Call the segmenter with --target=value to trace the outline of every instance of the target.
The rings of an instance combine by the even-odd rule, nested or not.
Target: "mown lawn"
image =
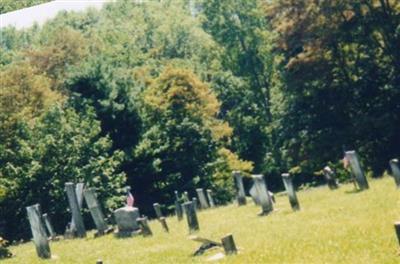
[[[300,212],[292,212],[286,195],[277,197],[276,211],[268,216],[258,217],[259,208],[250,201],[247,206],[239,207],[232,205],[203,211],[198,214],[201,231],[197,235],[216,240],[231,232],[240,250],[239,254],[221,259],[220,263],[367,263],[400,263],[400,249],[395,234],[393,224],[396,220],[400,220],[400,190],[396,190],[393,179],[386,178],[378,180],[370,180],[370,190],[362,192],[353,192],[353,185],[345,185],[334,192],[324,187],[297,192],[301,207]],[[51,243],[53,259],[41,261],[37,258],[33,242],[10,248],[16,256],[3,262],[4,264],[13,263],[94,263],[100,258],[105,263],[201,263],[222,250],[213,250],[200,257],[190,256],[200,245],[188,239],[187,221],[178,222],[174,216],[168,220],[170,233],[163,232],[159,223],[155,221],[150,222],[154,235],[149,238],[136,237],[127,239],[117,239],[110,235],[95,239],[91,233],[87,239],[68,240]]]

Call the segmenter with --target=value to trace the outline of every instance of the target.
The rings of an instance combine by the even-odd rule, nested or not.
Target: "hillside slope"
[[[198,213],[201,231],[197,235],[217,240],[228,233],[233,233],[236,243],[240,250],[238,255],[224,258],[221,263],[400,263],[400,248],[396,240],[393,224],[396,220],[400,220],[400,191],[396,190],[393,179],[385,178],[380,180],[370,180],[370,190],[362,192],[353,192],[353,185],[344,185],[336,191],[330,191],[327,187],[323,187],[299,192],[298,196],[301,207],[301,212],[292,212],[286,195],[277,197],[276,211],[268,216],[262,217],[256,216],[260,209],[250,201],[247,206],[241,207],[231,205]],[[174,216],[168,219],[170,233],[163,232],[159,223],[153,220],[150,224],[154,234],[151,238],[138,237],[126,239],[117,239],[110,235],[95,239],[91,233],[87,239],[62,241],[51,243],[53,259],[49,261],[42,261],[37,258],[33,244],[29,243],[11,248],[16,257],[5,261],[4,264],[17,263],[94,263],[100,258],[106,263],[201,263],[222,250],[212,250],[202,257],[192,257],[191,255],[200,245],[188,239],[187,221],[178,222]]]

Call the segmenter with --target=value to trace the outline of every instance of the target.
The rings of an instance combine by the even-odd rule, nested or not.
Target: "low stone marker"
[[[209,208],[209,206],[203,189],[201,188],[197,188],[196,190],[198,198],[198,199],[200,202],[200,208],[203,209]]]
[[[221,239],[222,245],[227,256],[228,255],[237,254],[237,249],[234,241],[233,236],[232,234],[228,234],[228,235],[224,237]]]
[[[393,177],[394,177],[397,188],[400,188],[400,175],[399,160],[397,159],[393,159],[391,160],[390,161],[390,165],[392,172]]]
[[[103,261],[100,259],[99,258],[96,262],[96,264],[103,264]]]
[[[199,230],[199,225],[195,208],[195,206],[193,202],[187,202],[183,204],[183,205],[186,216],[189,229],[189,233]]]
[[[355,151],[353,150],[351,151],[346,151],[345,154],[346,159],[350,162],[351,170],[355,179],[360,190],[364,190],[369,188],[368,182],[366,177],[362,169],[357,155]]]
[[[400,247],[400,220],[398,223],[397,221],[394,225],[396,234],[399,244]]]
[[[154,235],[153,234],[148,224],[147,217],[141,217],[143,218],[138,218],[137,221],[139,225],[141,230],[141,234],[145,237],[150,236]]]
[[[213,208],[215,207],[214,198],[213,200],[212,191],[209,189],[206,190],[207,193],[207,197],[209,201],[210,207]]]
[[[273,211],[273,205],[272,200],[268,192],[267,186],[266,186],[263,175],[252,175],[252,176],[257,197],[263,211],[259,214],[262,215],[266,215]]]
[[[282,176],[283,182],[288,195],[290,204],[292,208],[294,211],[299,210],[300,210],[300,207],[296,194],[293,184],[292,178],[290,174],[288,173],[283,173]]]
[[[156,214],[156,216],[159,220],[162,216],[163,217],[161,210],[161,207],[159,203],[154,203],[153,206],[154,209]]]
[[[246,199],[244,187],[243,183],[243,179],[240,171],[234,171],[232,172],[237,188],[237,198],[238,204],[239,206],[244,205],[246,205]]]
[[[68,183],[65,183],[65,190],[67,194],[70,209],[72,214],[72,218],[71,227],[72,231],[76,231],[76,236],[81,238],[86,237],[86,232],[82,217],[78,200],[75,189],[74,184],[70,182],[66,182]]]
[[[56,234],[52,225],[49,217],[47,213],[46,213],[42,215],[42,217],[44,221],[46,227],[49,234],[49,238],[52,240],[55,240],[56,238]]]
[[[116,223],[118,227],[118,231],[115,234],[116,237],[129,237],[136,234],[139,229],[139,226],[137,221],[140,216],[140,214],[138,208],[127,206],[117,209],[113,212],[115,220]]]
[[[328,184],[328,187],[332,190],[339,188],[337,183],[335,174],[333,170],[328,166],[326,166],[325,168],[324,166],[323,172],[326,180]]]
[[[255,184],[253,183],[252,187],[250,188],[249,192],[253,201],[256,205],[260,205],[260,202],[258,196],[258,192],[257,192]]]
[[[166,231],[168,234],[169,230],[168,226],[166,220],[166,219],[165,217],[161,217],[160,219],[159,217],[159,220],[165,232]]]
[[[28,218],[29,220],[34,243],[36,248],[37,254],[40,258],[45,258],[43,259],[51,258],[51,253],[49,245],[48,239],[44,225],[43,225],[41,213],[39,204],[37,204],[30,206],[26,207]]]
[[[99,203],[98,202],[94,189],[90,188],[89,189],[85,189],[83,193],[86,203],[89,209],[94,222],[96,226],[97,232],[95,235],[96,237],[104,234],[107,233],[108,227],[104,219],[105,219]]]
[[[180,221],[181,221],[183,217],[183,214],[181,205],[179,201],[180,200],[179,197],[178,191],[173,192],[175,193],[175,211],[179,222]]]

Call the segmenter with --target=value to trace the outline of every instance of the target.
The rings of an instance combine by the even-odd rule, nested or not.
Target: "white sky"
[[[109,2],[113,2],[113,0],[56,0],[50,2],[26,8],[7,13],[0,15],[0,28],[10,26],[14,26],[18,29],[25,28],[32,26],[36,21],[40,26],[49,19],[53,18],[61,11],[83,11],[89,7],[92,7],[100,9],[104,3]]]

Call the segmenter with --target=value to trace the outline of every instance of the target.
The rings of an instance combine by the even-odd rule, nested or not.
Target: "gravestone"
[[[67,194],[69,205],[72,215],[73,220],[71,223],[71,228],[73,231],[76,230],[76,236],[81,238],[86,237],[86,232],[79,206],[78,200],[75,189],[74,184],[70,182],[66,182],[68,183],[65,183],[65,190]]]
[[[252,177],[254,182],[254,186],[257,198],[261,206],[262,210],[263,211],[259,214],[261,215],[265,215],[273,211],[273,205],[272,200],[268,192],[267,186],[266,186],[263,175],[252,175]]]
[[[169,232],[169,229],[167,224],[166,219],[165,217],[161,217],[160,219],[159,217],[160,224],[161,222],[162,228],[165,230],[163,231]]]
[[[179,201],[180,200],[179,197],[178,191],[173,192],[175,193],[175,211],[179,222],[180,221],[181,221],[183,217],[183,214],[181,205]]]
[[[224,237],[221,239],[222,245],[227,256],[228,255],[237,254],[237,249],[234,241],[233,236],[232,234],[228,234],[228,235]]]
[[[355,179],[360,190],[364,190],[369,188],[368,182],[366,177],[362,169],[357,155],[355,151],[353,150],[351,151],[346,151],[345,154],[347,160],[349,161],[351,168],[352,173]]]
[[[294,211],[299,210],[300,210],[299,202],[298,201],[295,190],[293,184],[292,178],[290,174],[288,173],[284,173],[280,176],[282,176],[283,181],[286,191],[288,195],[290,204],[292,208]]]
[[[246,205],[246,199],[244,187],[243,183],[243,179],[240,171],[234,171],[232,172],[237,188],[237,198],[238,204],[239,206],[244,205]]]
[[[192,200],[194,206],[194,210],[197,211],[198,207],[198,201],[196,197],[193,197]]]
[[[137,221],[139,225],[141,230],[141,235],[142,233],[143,237],[150,236],[152,236],[152,232],[148,224],[147,217],[143,216],[142,218],[138,218]]]
[[[323,173],[328,184],[328,187],[332,190],[339,188],[337,183],[335,174],[333,170],[328,166],[327,166],[323,169]]]
[[[95,192],[92,188],[88,188],[90,189],[85,189],[83,193],[84,197],[84,198],[89,209],[94,222],[96,226],[97,232],[96,236],[105,234],[108,228],[108,227],[104,219],[105,219],[99,203],[98,202]]]
[[[26,207],[28,218],[29,220],[34,243],[36,248],[37,254],[40,258],[45,258],[43,259],[51,258],[51,253],[49,245],[48,239],[45,228],[42,221],[42,216],[40,210],[40,204],[36,204],[31,206]]]
[[[260,205],[260,202],[258,196],[258,192],[257,192],[255,184],[253,183],[252,187],[250,188],[249,192],[251,196],[253,201],[256,205]]]
[[[395,230],[396,234],[399,244],[400,246],[400,222],[396,222],[394,225]]]
[[[183,196],[184,203],[185,202],[189,202],[190,200],[189,201],[189,196],[187,191],[184,191]]]
[[[392,172],[393,177],[394,177],[397,188],[400,188],[400,172],[399,163],[398,159],[393,159],[391,160],[390,161],[390,165]]]
[[[187,220],[189,231],[189,233],[199,230],[199,225],[196,212],[195,207],[193,202],[187,202],[183,204],[183,205]]]
[[[159,220],[162,216],[163,217],[161,210],[161,207],[159,203],[154,203],[153,206],[154,209],[156,214],[156,216]]]
[[[46,213],[42,215],[45,225],[49,234],[49,238],[52,240],[56,239],[56,234],[52,225],[49,217],[47,213]]]
[[[116,237],[128,237],[134,235],[139,228],[137,221],[140,216],[140,214],[138,208],[133,207],[129,206],[126,206],[121,208],[117,209],[113,212],[115,221],[118,227],[118,231],[115,234]]]
[[[204,191],[202,188],[200,188],[196,189],[197,194],[198,198],[198,199],[200,202],[200,207],[201,209],[205,209],[209,207]]]
[[[213,199],[212,195],[212,191],[209,189],[206,190],[207,194],[207,197],[209,201],[210,207],[213,207],[211,208],[215,207],[214,199]]]

